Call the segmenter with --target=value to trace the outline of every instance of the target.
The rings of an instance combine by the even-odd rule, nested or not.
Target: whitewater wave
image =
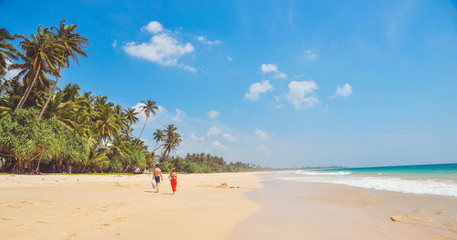
[[[278,175],[287,175],[294,174],[298,175],[315,176],[341,176],[348,175],[352,174],[352,172],[346,171],[336,171],[330,172],[318,171],[300,170],[294,170],[292,171],[282,171],[275,173]]]
[[[308,171],[304,171],[300,174],[311,176],[343,176],[352,174],[352,172],[346,171],[328,172],[318,172]]]
[[[370,189],[390,191],[406,193],[421,194],[427,194],[447,196],[457,197],[457,182],[451,181],[446,181],[434,179],[403,179],[395,177],[369,176],[359,176],[349,175],[352,173],[343,171],[330,173],[331,172],[314,172],[306,171],[296,175],[282,176],[278,176],[275,178],[284,180],[310,182],[333,183]]]

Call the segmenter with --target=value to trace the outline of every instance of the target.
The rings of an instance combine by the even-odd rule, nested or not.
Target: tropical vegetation
[[[61,89],[57,85],[60,78],[62,69],[70,67],[71,61],[79,65],[78,56],[88,57],[84,50],[89,44],[88,39],[76,32],[77,25],[66,25],[66,20],[61,20],[59,27],[46,27],[38,26],[36,34],[32,34],[28,37],[21,35],[11,35],[5,28],[0,28],[0,171],[13,173],[48,172],[91,173],[97,172],[139,173],[159,162],[165,172],[173,167],[183,172],[208,172],[239,171],[258,167],[240,163],[227,164],[222,158],[206,154],[189,154],[184,158],[171,156],[183,142],[176,125],[170,124],[154,131],[153,138],[155,145],[151,150],[140,138],[150,117],[155,115],[158,108],[155,101],[148,99],[137,109],[124,109],[121,105],[110,102],[107,96],[95,95],[90,92],[82,92],[79,85],[71,83]],[[138,114],[143,113],[146,117],[144,125],[138,138],[132,135],[133,126],[139,121]],[[16,49],[11,42],[17,41],[22,51]],[[10,72],[17,72],[11,77]]]

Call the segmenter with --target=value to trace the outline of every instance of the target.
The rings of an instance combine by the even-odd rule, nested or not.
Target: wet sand
[[[400,240],[417,239],[457,239],[457,199],[452,197],[444,197],[429,195],[408,194],[373,190],[326,183],[309,183],[286,181],[266,180],[263,188],[255,189],[247,194],[248,198],[257,202],[262,206],[262,210],[253,214],[247,219],[241,222],[231,235],[231,239],[358,239],[362,240],[371,239],[396,239]]]

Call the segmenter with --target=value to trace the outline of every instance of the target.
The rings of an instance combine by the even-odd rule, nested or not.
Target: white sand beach
[[[453,198],[439,198],[429,195],[404,194],[364,189],[332,184],[303,183],[293,184],[282,181],[271,181],[263,182],[262,173],[223,173],[219,174],[199,174],[179,175],[177,194],[173,196],[168,179],[165,178],[159,194],[154,193],[150,183],[151,178],[148,174],[131,175],[0,175],[0,239],[157,239],[174,238],[199,239],[346,239],[457,239],[457,233],[454,228],[455,220],[450,219],[449,225],[434,223],[432,213],[444,216],[450,216],[443,210],[456,211],[452,208]],[[227,183],[227,188],[217,188],[223,183]],[[391,216],[396,216],[398,221],[391,221]]]
[[[197,239],[227,239],[238,223],[260,209],[259,205],[245,197],[244,193],[260,186],[258,173],[237,173],[235,174],[211,174],[179,175],[177,193],[173,197],[169,181],[165,176],[159,194],[154,193],[151,184],[151,177],[146,174],[129,176],[121,175],[0,175],[0,239],[150,239],[153,235],[158,236],[154,239],[176,238]],[[222,183],[227,183],[228,188],[214,188]]]

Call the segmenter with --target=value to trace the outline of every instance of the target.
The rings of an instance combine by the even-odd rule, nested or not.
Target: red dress
[[[176,192],[177,183],[177,179],[172,179],[170,180],[173,192]]]

